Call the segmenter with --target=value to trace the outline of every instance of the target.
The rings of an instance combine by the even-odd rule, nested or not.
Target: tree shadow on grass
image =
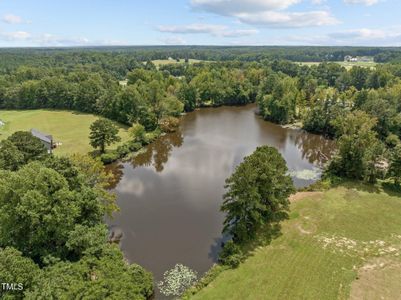
[[[359,181],[354,181],[346,180],[348,181],[343,181],[343,182],[336,185],[332,185],[335,187],[341,186],[346,188],[349,189],[354,189],[358,191],[370,193],[374,193],[379,194],[382,190],[379,183],[371,184],[366,183]]]
[[[382,183],[383,191],[390,196],[399,197],[401,197],[401,186],[392,182],[387,181]]]

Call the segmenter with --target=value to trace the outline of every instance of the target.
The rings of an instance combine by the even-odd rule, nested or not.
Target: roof
[[[53,140],[53,139],[52,135],[48,135],[39,131],[35,129],[31,129],[31,134],[35,137],[36,137],[42,141],[51,144]]]

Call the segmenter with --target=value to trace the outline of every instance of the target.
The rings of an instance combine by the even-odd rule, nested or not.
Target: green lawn
[[[93,150],[89,144],[90,125],[99,117],[89,114],[85,114],[68,111],[38,110],[0,110],[0,119],[7,125],[0,127],[0,139],[4,139],[16,131],[22,130],[27,131],[34,128],[46,133],[53,135],[55,141],[63,143],[55,151],[56,154],[64,155],[74,153],[87,153]],[[117,124],[120,128],[119,134],[123,141],[128,140],[128,135],[127,128],[121,125]],[[110,147],[115,148],[116,144]]]
[[[185,59],[180,59],[180,61],[178,62],[175,60],[171,60],[165,59],[167,60],[155,60],[151,61],[157,66],[155,67],[159,67],[163,65],[171,64],[175,64],[179,63],[181,64],[185,63]],[[202,62],[207,62],[205,61],[194,59],[189,59],[189,64],[199,63]]]
[[[352,68],[354,66],[356,66],[368,68],[375,68],[377,65],[377,63],[373,62],[334,62],[344,67],[348,70]],[[298,62],[299,65],[311,66],[320,64],[320,62]]]
[[[348,184],[348,187],[339,187],[323,193],[314,193],[292,203],[291,219],[283,225],[283,235],[273,241],[270,246],[260,247],[237,269],[224,271],[207,287],[194,296],[193,299],[242,299],[298,299],[400,299],[401,291],[401,195],[391,196],[381,190],[379,192],[369,191],[367,187]]]

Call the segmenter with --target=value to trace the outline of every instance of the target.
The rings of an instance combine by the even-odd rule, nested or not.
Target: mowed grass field
[[[208,286],[192,298],[205,300],[226,299],[250,300],[277,299],[314,299],[365,299],[401,299],[401,195],[389,195],[382,190],[374,191],[362,185],[348,184],[322,193],[305,193],[304,198],[292,202],[291,218],[283,224],[282,235],[268,246],[258,248],[238,269],[224,271]]]
[[[75,153],[80,153],[85,154],[94,150],[89,144],[90,125],[99,118],[98,116],[68,111],[44,110],[0,110],[0,120],[4,121],[6,126],[0,126],[0,140],[6,138],[13,133],[17,131],[28,131],[33,128],[48,134],[53,135],[54,141],[62,143],[53,153],[63,155]],[[128,140],[128,132],[127,127],[115,123],[120,128],[119,135],[123,141]],[[115,148],[118,144],[110,146],[110,148]]]
[[[371,61],[373,62],[334,62],[344,67],[348,70],[350,70],[352,67],[356,66],[368,68],[376,68],[377,64],[378,63]],[[321,64],[318,62],[298,62],[299,65],[311,66]]]
[[[159,67],[163,65],[172,64],[181,64],[185,63],[185,59],[180,59],[180,61],[179,62],[175,60],[171,60],[165,59],[167,60],[155,60],[151,61],[156,65],[154,66]],[[189,59],[189,64],[191,64],[203,62],[208,62],[206,61],[194,59]]]

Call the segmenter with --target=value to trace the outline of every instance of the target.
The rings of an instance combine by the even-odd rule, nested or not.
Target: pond
[[[243,159],[261,145],[269,145],[278,149],[286,160],[296,186],[300,187],[308,185],[319,178],[321,168],[330,156],[334,147],[333,142],[317,135],[310,134],[298,129],[289,129],[264,121],[255,114],[256,105],[248,105],[241,107],[206,108],[188,114],[182,118],[180,130],[175,133],[165,135],[149,146],[144,153],[135,158],[132,162],[116,164],[110,167],[117,177],[114,188],[121,211],[115,214],[113,220],[108,221],[112,229],[123,232],[121,247],[127,259],[143,266],[154,274],[156,280],[160,280],[164,271],[173,267],[177,263],[181,263],[195,270],[200,274],[208,270],[215,261],[221,244],[221,233],[224,216],[219,210],[224,192],[224,182]]]

